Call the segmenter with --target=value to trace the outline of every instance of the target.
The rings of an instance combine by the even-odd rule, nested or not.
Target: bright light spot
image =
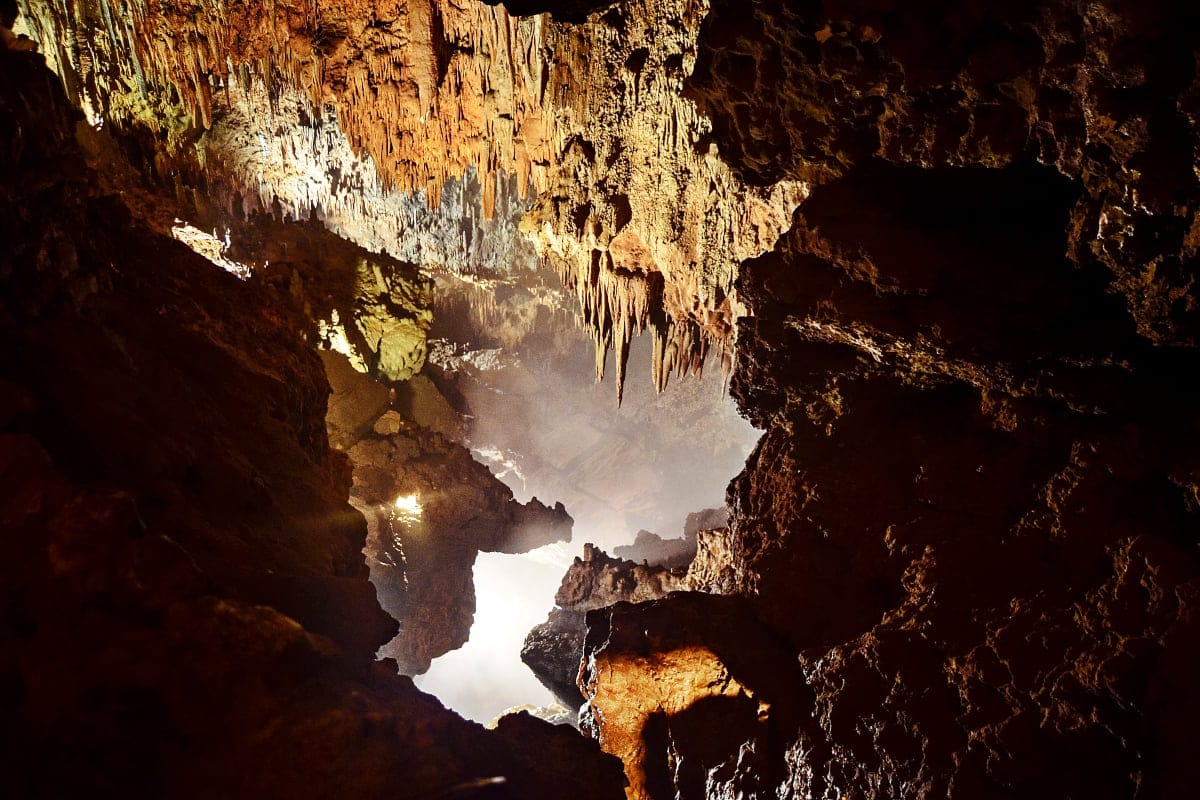
[[[330,313],[330,318],[328,322],[323,319],[318,319],[318,334],[327,349],[340,353],[348,358],[351,365],[356,371],[366,374],[368,370],[366,363],[358,354],[350,342],[340,319],[339,312],[334,308]]]
[[[416,493],[411,494],[398,497],[394,502],[397,517],[403,521],[410,522],[418,520],[421,518],[423,510]]]
[[[253,271],[249,266],[226,258],[224,253],[231,246],[229,229],[226,229],[223,241],[214,234],[207,233],[177,218],[171,232],[175,238],[206,259],[242,280],[248,279]]]
[[[564,571],[560,565],[563,557],[554,544],[522,555],[479,553],[474,568],[476,611],[469,641],[462,648],[435,659],[429,671],[414,680],[422,690],[434,694],[445,704],[467,718],[486,723],[508,709],[522,705],[549,706],[556,701],[520,660],[519,655],[525,636],[532,627],[545,621]]]

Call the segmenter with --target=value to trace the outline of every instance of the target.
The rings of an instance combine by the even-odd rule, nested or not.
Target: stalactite
[[[215,131],[208,138],[233,149],[221,155],[208,145],[202,160],[227,169],[246,205],[270,208],[275,202],[294,219],[315,214],[334,228],[401,257],[423,245],[407,243],[417,219],[404,204],[379,199],[407,193],[433,211],[446,204],[445,184],[473,171],[481,185],[478,202],[485,220],[494,219],[530,190],[545,198],[554,181],[572,202],[551,216],[536,208],[527,233],[543,256],[552,254],[597,345],[597,375],[602,378],[607,349],[615,349],[618,396],[623,393],[630,339],[650,328],[655,340],[651,379],[660,392],[674,375],[698,373],[712,344],[728,364],[735,309],[727,303],[735,264],[770,247],[804,193],[802,184],[749,190],[732,177],[712,149],[699,146],[710,130],[707,120],[678,91],[678,64],[689,64],[706,3],[634,0],[621,14],[646,20],[645,29],[619,31],[604,21],[561,27],[538,17],[514,21],[503,8],[429,0],[409,4],[404,22],[384,27],[346,25],[345,10],[306,2],[293,13],[281,6],[211,0],[198,11],[133,0],[127,13],[115,15],[109,0],[52,0],[32,11],[41,20],[75,27],[83,40],[111,41],[112,74],[156,98],[174,97],[186,116],[172,123],[117,105],[106,75],[81,51],[59,57],[96,81],[81,80],[78,92],[94,92],[95,115],[123,124],[169,125],[211,127],[217,114],[241,113],[252,86],[263,86],[269,118],[284,117],[302,105],[309,120],[326,119],[273,151],[258,152]],[[593,250],[605,254],[613,234],[636,233],[647,249],[644,275],[636,278],[591,262]],[[451,269],[471,269],[504,261],[455,236],[438,259]],[[333,154],[343,140],[360,164],[335,178],[303,173],[306,163],[350,163]],[[562,163],[574,139],[590,143],[584,164]],[[581,227],[569,208],[586,204],[591,210]],[[320,31],[344,32],[334,48],[321,39]],[[284,178],[270,173],[276,161],[286,169]],[[700,298],[698,309],[680,301],[683,297]],[[243,95],[230,101],[231,81]],[[187,136],[165,137],[182,146]],[[227,91],[214,95],[214,80]]]

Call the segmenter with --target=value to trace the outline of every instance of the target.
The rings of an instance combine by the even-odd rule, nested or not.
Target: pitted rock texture
[[[330,450],[323,431],[327,388],[318,359],[301,338],[286,301],[261,284],[239,281],[172,241],[136,224],[118,197],[98,194],[71,136],[77,118],[39,56],[0,50],[0,231],[7,246],[0,252],[0,591],[1,770],[14,797],[434,797],[501,775],[507,782],[487,789],[496,797],[620,797],[621,766],[572,733],[528,718],[506,722],[496,734],[458,719],[372,656],[395,628],[376,603],[360,555],[366,526],[345,501],[350,479],[345,461]]]
[[[1200,776],[1181,746],[1200,697],[1186,676],[1200,670],[1200,560],[1197,441],[1196,342],[1195,10],[1184,4],[1034,2],[1022,4],[776,3],[718,4],[705,23],[693,85],[736,172],[755,183],[799,178],[815,185],[772,253],[743,263],[737,289],[753,315],[740,323],[733,394],[765,435],[731,490],[733,525],[728,538],[710,537],[726,558],[699,587],[743,594],[752,616],[783,636],[803,671],[791,694],[803,705],[783,751],[758,750],[761,794],[821,798],[1186,797]],[[633,618],[624,643],[594,623],[610,660],[596,666],[591,693],[634,691],[625,671],[642,670],[642,695],[675,690],[673,649],[638,640],[644,621]],[[660,759],[677,751],[639,716],[600,722],[623,752]],[[728,770],[682,796],[727,796],[745,789]],[[725,726],[679,721],[670,728],[697,737]],[[646,784],[643,796],[668,796],[679,787]]]
[[[589,612],[580,686],[588,700],[580,720],[606,751],[620,756],[625,765],[628,798],[695,797],[774,797],[774,787],[783,776],[788,738],[812,698],[785,636],[763,626],[741,598],[682,592],[661,600],[633,604],[626,602]]]
[[[1070,263],[1071,215],[1085,204],[1074,187],[1049,168],[915,170],[873,164],[816,190],[774,255],[744,265],[744,289],[757,299],[755,324],[743,330],[746,357],[733,390],[770,428],[737,485],[734,564],[738,585],[758,597],[763,617],[793,633],[816,693],[821,731],[801,738],[824,765],[794,776],[793,789],[827,797],[849,786],[879,785],[879,797],[923,792],[978,797],[1065,795],[1170,797],[1195,774],[1173,751],[1178,707],[1195,708],[1195,692],[1184,692],[1168,710],[1159,697],[1200,659],[1196,646],[1180,644],[1197,623],[1191,598],[1200,588],[1194,503],[1196,396],[1179,377],[1195,369],[1199,357],[1192,348],[1161,349],[1145,341],[1103,272]]]
[[[610,557],[592,544],[585,544],[583,558],[577,557],[565,575],[555,598],[556,607],[549,614],[547,621],[529,632],[520,656],[543,684],[568,708],[577,709],[584,700],[578,683],[584,651],[585,619],[587,612],[623,601],[639,602],[659,598],[670,592],[687,588],[681,572]]]
[[[1195,120],[1200,97],[1194,52],[1200,12],[1189,2],[1076,2],[1065,0],[960,3],[946,0],[918,5],[888,2],[756,2],[749,11],[743,3],[717,1],[706,21],[690,86],[713,121],[715,137],[736,172],[752,183],[770,184],[784,178],[821,181],[869,158],[928,167],[979,165],[994,168],[1035,159],[1078,181],[1088,200],[1072,215],[1074,260],[1107,270],[1113,289],[1123,296],[1141,335],[1160,344],[1195,343],[1200,309],[1194,277],[1197,177],[1193,169],[1197,139]]]

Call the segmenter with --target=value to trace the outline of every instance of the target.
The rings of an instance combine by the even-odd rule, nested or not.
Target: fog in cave
[[[546,706],[555,700],[518,657],[529,628],[544,621],[567,567],[589,541],[607,550],[632,542],[640,530],[650,530],[665,539],[680,538],[688,513],[724,505],[726,486],[744,464],[760,433],[738,415],[715,358],[709,357],[705,375],[674,378],[664,393],[656,394],[650,378],[650,336],[634,337],[623,401],[618,408],[612,377],[598,383],[591,369],[593,345],[586,332],[576,327],[571,313],[545,314],[516,347],[474,360],[491,368],[462,370],[452,382],[470,422],[466,441],[476,459],[484,462],[523,502],[535,496],[547,503],[562,501],[575,521],[572,540],[519,555],[479,554],[474,567],[477,612],[467,645],[436,660],[416,684],[465,716],[486,723],[516,705]],[[475,341],[458,341],[457,351],[470,353],[472,345],[497,343],[477,334]],[[611,377],[613,353],[609,353],[607,374]]]
[[[569,562],[568,549],[560,545],[551,545],[528,554],[514,555],[479,553],[474,568],[477,609],[470,639],[463,647],[434,660],[429,671],[414,680],[421,689],[435,695],[446,705],[464,716],[482,723],[491,721],[508,709],[524,705],[544,707],[554,704],[554,698],[519,658],[519,652],[528,630],[544,620],[555,591]]]

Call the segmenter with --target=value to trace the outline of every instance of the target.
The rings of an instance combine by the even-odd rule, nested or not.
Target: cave
[[[776,798],[890,800],[1185,800],[1200,784],[1190,731],[1200,707],[1200,107],[1200,8],[1181,0],[936,0],[918,4],[879,0],[383,0],[153,2],[149,0],[0,0],[0,752],[0,795],[17,798]]]

